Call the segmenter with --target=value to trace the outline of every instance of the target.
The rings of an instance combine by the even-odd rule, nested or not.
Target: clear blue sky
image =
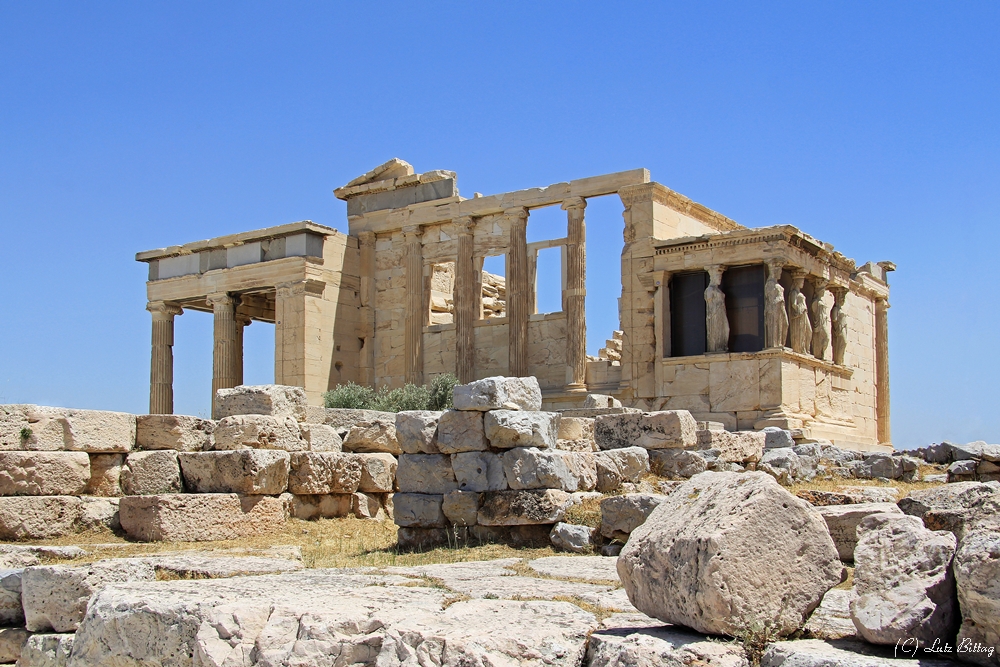
[[[997,2],[581,3],[330,3],[4,2],[0,12],[0,403],[26,402],[144,412],[148,405],[150,323],[144,296],[145,266],[132,260],[136,251],[304,219],[346,229],[345,208],[330,191],[394,155],[424,170],[455,169],[463,195],[500,192],[637,167],[650,168],[654,179],[748,226],[794,224],[858,261],[894,260],[890,317],[893,433],[897,446],[917,446],[942,439],[1000,441],[998,314],[995,291],[1000,191],[1000,8]],[[591,351],[615,328],[621,230],[620,205],[595,201],[588,210]],[[211,370],[211,317],[188,312],[177,320],[176,405],[179,412],[207,413]],[[273,328],[257,323],[247,330],[247,382],[273,380]]]

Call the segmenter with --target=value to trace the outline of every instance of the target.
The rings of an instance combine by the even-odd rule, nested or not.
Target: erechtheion
[[[347,204],[349,234],[307,221],[138,253],[136,260],[149,263],[148,298],[153,320],[150,413],[172,413],[173,318],[185,309],[213,312],[215,317],[213,391],[242,384],[242,328],[254,320],[275,323],[275,383],[304,387],[311,403],[321,404],[323,392],[349,380],[373,386],[426,382],[440,373],[455,373],[462,382],[494,375],[538,377],[547,410],[579,407],[588,393],[610,394],[632,408],[689,410],[697,419],[721,422],[729,429],[798,428],[809,436],[860,449],[890,448],[887,325],[889,261],[859,265],[790,225],[749,229],[653,181],[640,169],[490,196],[460,197],[453,171],[415,172],[409,164],[395,158],[333,192]],[[586,354],[585,293],[586,262],[585,221],[588,198],[617,194],[624,207],[619,324],[608,322],[609,346],[594,358]],[[535,270],[539,250],[558,247],[562,250],[562,310],[536,313]],[[564,236],[528,244],[525,233],[535,209],[558,206],[567,213]],[[484,257],[506,255],[504,277],[483,273]]]

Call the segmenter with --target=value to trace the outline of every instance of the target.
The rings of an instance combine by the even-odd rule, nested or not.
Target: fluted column
[[[236,356],[237,386],[244,384],[244,329],[252,323],[252,318],[245,314],[237,312],[235,316],[237,327],[237,351]]]
[[[508,257],[507,294],[508,329],[509,335],[509,376],[521,377],[528,375],[527,350],[527,332],[529,316],[531,308],[531,286],[528,281],[528,271],[526,229],[528,215],[527,208],[517,207],[504,212],[510,222],[510,245]]]
[[[363,342],[361,353],[361,381],[363,385],[371,387],[375,386],[375,340],[375,246],[376,236],[374,232],[364,231],[359,233],[360,261],[360,278],[361,286],[360,295]]]
[[[471,217],[465,216],[455,220],[456,230],[458,234],[454,293],[457,361],[456,375],[461,383],[468,383],[475,379],[475,354],[474,327],[481,304],[481,292],[476,294],[477,284],[474,253],[474,230],[475,224]]]
[[[721,282],[725,267],[721,265],[713,265],[705,268],[709,275],[710,283],[705,292],[706,314],[707,351],[711,353],[728,352],[728,342],[730,330],[725,303],[725,296],[721,289]]]
[[[585,210],[587,203],[582,197],[574,197],[562,203],[562,208],[567,211],[568,230],[566,251],[567,255],[566,290],[565,298],[567,319],[567,355],[568,377],[570,386],[582,387],[586,380],[586,317],[585,308],[586,286],[586,249]]]
[[[887,300],[880,298],[875,301],[875,359],[876,381],[876,403],[877,437],[879,444],[891,444],[890,415],[889,367],[888,344],[888,330],[887,313],[889,305]]]
[[[786,307],[784,289],[779,282],[782,271],[782,262],[775,260],[767,261],[768,276],[765,285],[765,348],[783,348],[787,338],[789,322]]]
[[[217,413],[215,397],[218,389],[237,387],[238,379],[238,328],[235,316],[235,299],[227,293],[209,295],[207,302],[213,307],[214,319],[214,343],[213,366],[212,399],[213,419]]]
[[[182,313],[182,309],[174,304],[159,301],[147,303],[147,308],[152,316],[152,343],[150,385],[150,414],[173,414],[173,362],[172,347],[174,343],[174,317]]]
[[[832,329],[831,334],[832,342],[833,360],[835,364],[844,365],[847,345],[848,316],[844,309],[848,287],[837,286],[830,288],[836,300],[831,312],[831,319]]]
[[[792,285],[788,297],[790,343],[793,351],[803,354],[809,354],[812,341],[812,327],[809,319],[807,299],[801,290],[804,285],[806,272],[800,269],[792,272]]]
[[[407,383],[419,385],[423,384],[423,361],[422,344],[424,317],[423,268],[421,233],[419,226],[411,225],[403,228],[405,255],[405,283],[406,299],[405,336],[404,346],[405,354],[405,377]]]

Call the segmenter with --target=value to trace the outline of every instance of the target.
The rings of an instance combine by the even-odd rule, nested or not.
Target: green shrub
[[[21,440],[25,441],[31,438],[33,432],[31,428],[27,427],[23,427],[20,431],[20,436]]]
[[[450,373],[440,375],[434,378],[431,383],[429,393],[429,410],[440,411],[449,409],[453,407],[453,394],[454,386],[459,383],[456,376]]]
[[[368,387],[359,385],[349,381],[346,385],[339,385],[334,389],[324,393],[324,405],[328,408],[371,409],[375,396],[375,391]]]
[[[404,387],[390,390],[383,386],[376,391],[371,409],[388,412],[397,412],[409,410],[427,410],[430,400],[430,391],[424,386],[419,386],[407,383]]]

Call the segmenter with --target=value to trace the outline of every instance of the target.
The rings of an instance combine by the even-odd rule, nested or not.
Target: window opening
[[[454,298],[455,276],[455,262],[446,262],[442,263],[431,264],[430,289],[430,302],[429,325],[454,323]]]
[[[762,264],[727,268],[722,277],[722,289],[725,295],[726,309],[730,332],[728,346],[730,352],[755,352],[764,349],[764,300],[765,268]]]
[[[482,310],[481,319],[491,319],[507,317],[506,267],[506,254],[482,257],[481,274],[481,288]]]
[[[707,345],[705,291],[709,283],[708,273],[704,271],[677,274],[672,277],[670,287],[671,315],[670,319],[671,333],[671,357],[700,355],[706,354]]]

